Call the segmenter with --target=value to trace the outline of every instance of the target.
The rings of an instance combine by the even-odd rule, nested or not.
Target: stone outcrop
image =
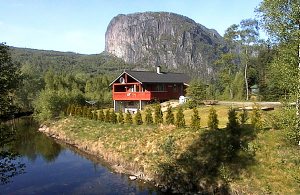
[[[219,35],[217,31],[209,29],[184,16],[172,13],[162,12],[146,12],[124,15],[119,15],[113,18],[107,28],[105,39],[105,51],[125,60],[125,62],[151,67],[159,65],[167,67],[169,69],[175,69],[195,72],[204,77],[212,74],[212,64],[217,56],[217,50],[223,47],[223,38]]]

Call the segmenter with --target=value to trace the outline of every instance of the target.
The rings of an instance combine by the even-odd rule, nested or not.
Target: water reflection
[[[50,139],[45,135],[36,131],[38,124],[32,120],[28,119],[20,119],[10,126],[15,129],[14,138],[10,144],[10,150],[33,161],[38,157],[36,156],[40,156],[47,162],[51,162],[55,160],[61,152],[62,148],[59,144]]]
[[[102,161],[79,150],[61,143],[57,142],[41,133],[37,131],[38,125],[31,120],[19,120],[16,124],[8,126],[2,126],[0,135],[1,137],[0,153],[1,151],[0,168],[0,174],[1,178],[0,193],[7,194],[153,194],[160,193],[153,185],[139,181],[130,181],[126,175],[112,173],[105,165]],[[9,152],[15,155],[7,155],[3,152]],[[2,168],[7,167],[7,169]]]
[[[15,139],[16,132],[14,128],[10,128],[8,125],[0,124],[0,185],[2,185],[10,182],[12,177],[24,173],[25,165],[25,163],[22,163],[19,159],[19,154],[12,150],[12,144]]]
[[[37,156],[41,156],[46,162],[51,162],[55,160],[58,156],[62,149],[60,145],[54,142],[44,135],[36,131],[37,127],[37,123],[32,120],[24,119],[18,119],[20,120],[11,121],[7,123],[0,125],[0,173],[1,185],[11,182],[11,178],[17,175],[25,173],[25,168],[26,166],[21,157],[26,157],[34,162]]]
[[[36,161],[34,160],[38,157],[36,156],[40,156],[47,162],[51,162],[55,160],[61,152],[62,148],[59,144],[50,139],[45,135],[36,131],[37,127],[38,129],[38,124],[31,120],[20,120],[17,125],[16,128],[16,133],[14,142],[12,144],[12,150],[17,151],[20,155],[25,156],[32,161]]]

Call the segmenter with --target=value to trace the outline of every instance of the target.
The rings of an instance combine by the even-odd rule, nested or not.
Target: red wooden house
[[[160,102],[172,99],[177,99],[181,96],[185,94],[185,89],[190,79],[186,74],[178,73],[169,73],[161,72],[158,66],[156,72],[142,71],[132,71],[126,70],[115,79],[110,85],[112,85],[112,89],[114,105],[114,110],[118,112],[121,108],[123,112],[129,111],[134,113],[139,109],[141,110],[146,104],[155,100]]]

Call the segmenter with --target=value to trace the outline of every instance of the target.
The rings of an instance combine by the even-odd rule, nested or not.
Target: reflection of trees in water
[[[4,125],[0,125],[0,185],[2,185],[10,182],[12,177],[21,174],[25,172],[25,164],[20,161],[19,156],[18,154],[10,150],[11,143],[14,141],[15,131],[15,130]]]
[[[35,160],[39,155],[43,157],[43,159],[47,162],[51,162],[55,160],[61,152],[62,148],[61,146],[45,135],[41,133],[37,132],[38,124],[32,121],[28,120],[20,120],[17,128],[18,128],[16,132],[16,138],[13,144],[12,149],[18,152],[20,155],[25,156],[32,161],[36,161]]]
[[[1,182],[0,184],[4,184],[10,182],[12,177],[21,174],[25,172],[25,165],[22,161],[22,156],[26,156],[29,160],[34,161],[38,156],[42,156],[46,162],[51,162],[55,160],[61,152],[62,148],[61,146],[41,133],[37,132],[38,125],[31,120],[25,119],[19,119],[15,124],[7,125],[0,125],[0,172]]]

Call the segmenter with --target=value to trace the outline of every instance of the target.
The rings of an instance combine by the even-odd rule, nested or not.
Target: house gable
[[[111,82],[109,86],[113,85],[115,83],[126,83],[137,82],[141,84],[143,83],[131,75],[129,74],[125,71],[119,75],[115,80]]]

